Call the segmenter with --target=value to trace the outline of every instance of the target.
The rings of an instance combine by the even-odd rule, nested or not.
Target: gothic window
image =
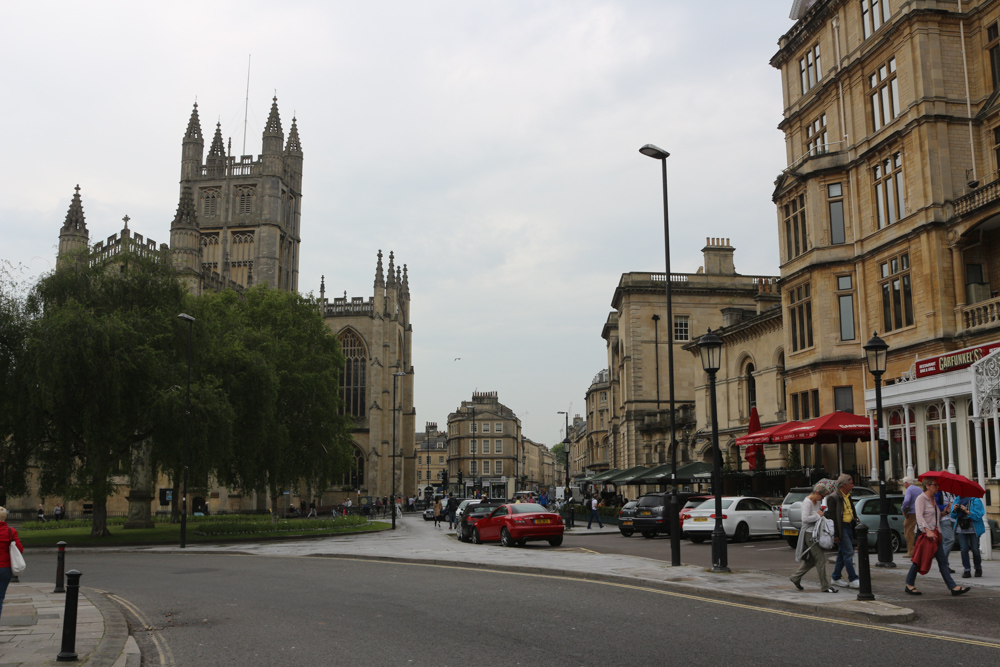
[[[756,384],[754,376],[755,368],[754,364],[750,363],[746,368],[745,375],[747,391],[747,414],[749,414],[752,408],[756,407]]]
[[[203,215],[207,217],[215,217],[218,213],[218,203],[220,196],[219,190],[215,189],[207,189],[203,191]]]
[[[349,472],[344,475],[341,484],[344,486],[349,486],[355,489],[359,489],[364,487],[365,458],[361,450],[356,445],[353,449],[353,456],[351,466]]]
[[[202,264],[202,269],[206,271],[220,271],[219,263],[220,259],[220,245],[218,233],[203,234],[200,240],[200,244]]]
[[[253,271],[254,245],[254,231],[233,233],[231,237],[231,245],[229,253],[231,278],[239,284],[249,286],[249,281]]]
[[[348,414],[360,419],[364,418],[366,413],[366,380],[367,358],[364,345],[360,337],[354,332],[349,330],[345,332],[338,338],[345,358],[345,365],[341,380],[341,397],[343,402],[341,414]]]
[[[253,187],[241,187],[237,189],[237,215],[247,215],[252,213],[253,207],[253,201],[255,190]]]

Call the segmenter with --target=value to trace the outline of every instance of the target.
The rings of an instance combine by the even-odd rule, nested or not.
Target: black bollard
[[[858,547],[859,592],[857,596],[857,600],[862,601],[867,601],[876,600],[872,592],[868,548],[868,526],[862,523],[856,527]]]
[[[61,651],[57,656],[56,661],[76,661],[78,657],[75,649],[78,599],[81,573],[74,569],[66,573],[67,581]]]
[[[65,561],[65,548],[66,544],[63,540],[57,543],[58,550],[57,555],[56,585],[53,593],[65,593],[64,583]]]

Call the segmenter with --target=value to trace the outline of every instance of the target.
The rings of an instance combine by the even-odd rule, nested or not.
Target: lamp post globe
[[[876,401],[876,423],[879,478],[879,525],[877,533],[876,546],[878,556],[877,567],[890,568],[897,567],[892,558],[891,533],[888,520],[889,506],[887,496],[888,466],[888,442],[883,433],[884,426],[881,390],[881,378],[886,369],[888,344],[875,333],[870,340],[863,346],[869,371],[874,378]]]
[[[715,501],[715,523],[712,534],[712,572],[729,572],[726,534],[722,522],[722,480],[721,476],[722,458],[719,445],[716,389],[716,374],[721,366],[722,339],[710,330],[700,338],[698,343],[703,369],[708,375],[709,381],[710,408],[713,454],[713,493]]]

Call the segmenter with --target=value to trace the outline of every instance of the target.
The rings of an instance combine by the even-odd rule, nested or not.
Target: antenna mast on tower
[[[252,54],[248,54],[248,72],[245,105],[244,132],[243,143],[243,147],[241,155],[245,155],[246,153],[245,145],[246,141],[247,120],[248,110],[249,87],[250,79],[250,63]]]

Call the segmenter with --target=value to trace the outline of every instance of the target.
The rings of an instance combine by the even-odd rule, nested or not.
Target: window
[[[843,188],[841,183],[835,183],[827,185],[829,219],[830,225],[830,240],[831,244],[843,244],[846,240],[844,213]]]
[[[489,454],[490,452],[490,440],[488,439],[484,439],[483,442],[483,448],[482,450],[484,454]]]
[[[867,39],[885,23],[890,16],[890,10],[888,0],[861,0],[861,10],[864,38]]]
[[[444,456],[442,455],[443,456],[439,456],[439,463],[442,464],[444,463]]]
[[[214,189],[204,190],[203,209],[203,215],[209,217],[216,216],[219,196],[219,191]]]
[[[483,427],[483,432],[485,433],[489,433],[490,431],[490,423],[488,422],[484,422]]]
[[[820,60],[820,52],[818,44],[813,46],[799,62],[802,93],[803,95],[814,87],[818,83],[822,76]]]
[[[993,128],[993,136],[995,165],[999,173],[1000,171],[1000,127]],[[1000,49],[1000,45],[998,45],[998,49]]]
[[[477,449],[477,442],[474,438],[470,442],[470,455],[478,454]]]
[[[879,67],[877,71],[869,75],[870,87],[870,99],[873,124],[873,130],[877,131],[890,122],[900,113],[898,86],[896,75],[896,63],[895,58],[891,58],[888,62]]]
[[[897,152],[889,158],[879,162],[873,169],[873,179],[875,190],[877,228],[882,228],[899,220],[905,215],[905,204],[901,154]]]
[[[851,275],[836,276],[836,284],[838,305],[840,324],[840,337],[841,341],[848,341],[855,340],[856,336],[855,324],[853,283]]]
[[[912,294],[908,252],[881,264],[880,269],[883,315],[883,326],[885,331],[891,331],[914,324]]]
[[[835,411],[840,411],[854,414],[853,393],[853,387],[848,386],[846,387],[834,387],[834,407]]]
[[[421,480],[422,480],[422,472],[424,471],[418,470],[417,473],[418,477],[418,481]]]
[[[341,414],[347,414],[360,419],[365,417],[366,403],[366,377],[367,359],[363,342],[355,332],[348,330],[339,337],[340,346],[345,358],[345,366],[341,375],[340,386],[342,403]]]
[[[790,317],[793,352],[813,346],[813,334],[810,287],[808,283],[789,290],[790,302]]]
[[[828,144],[827,117],[825,113],[806,126],[807,151],[810,156],[819,155],[826,153]]]
[[[502,460],[494,460],[494,475],[502,475],[503,471]]]
[[[792,419],[804,421],[820,416],[819,407],[819,392],[817,388],[813,390],[792,394]]]
[[[689,316],[683,315],[676,315],[674,318],[674,341],[686,341],[690,340],[690,327]],[[601,396],[601,400],[606,400],[606,392],[602,392]]]
[[[469,461],[469,470],[471,475],[477,475],[478,471],[477,460]]]
[[[490,460],[485,460],[482,462],[483,470],[483,474],[490,474]]]
[[[756,386],[754,374],[755,368],[752,363],[747,365],[745,372],[745,378],[747,390],[747,415],[756,405]]]
[[[420,465],[422,462],[422,457],[418,456],[417,459],[417,465]]]
[[[470,425],[470,433],[476,433],[478,432],[477,423],[473,421]]]
[[[1000,27],[995,23],[987,28],[987,47],[991,69],[991,83],[994,90],[1000,85]]]
[[[244,215],[252,213],[252,204],[254,192],[254,188],[250,187],[237,188],[237,214]]]
[[[497,433],[502,433],[503,431],[502,424],[503,423],[499,422],[494,424],[494,432]]]
[[[787,256],[787,261],[805,252],[808,244],[806,228],[804,193],[793,198],[784,205],[784,221]]]
[[[494,441],[494,453],[497,454],[501,454],[503,453],[502,448],[502,444],[503,440],[498,439]]]

